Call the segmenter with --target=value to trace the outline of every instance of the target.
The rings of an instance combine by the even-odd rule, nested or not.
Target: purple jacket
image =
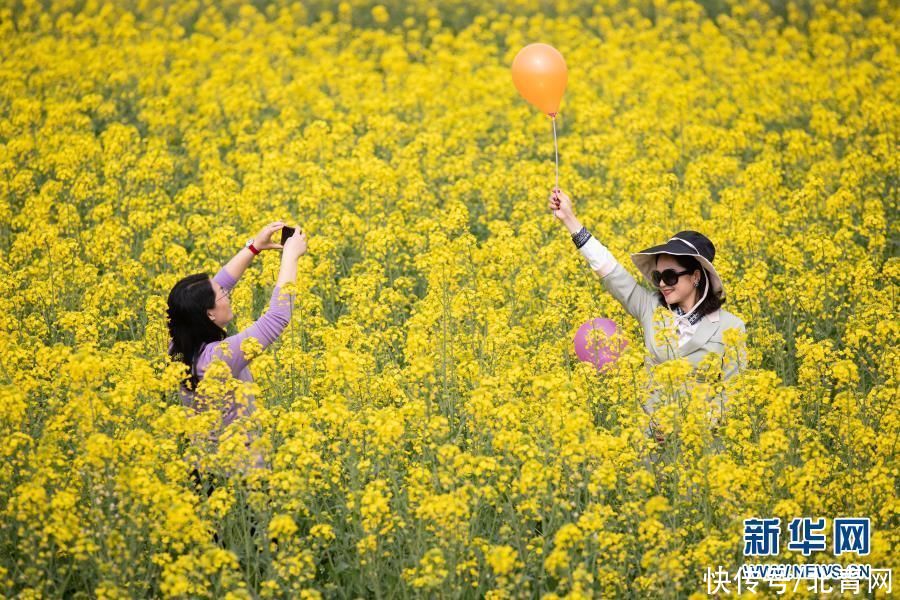
[[[253,337],[259,341],[264,350],[283,332],[290,320],[294,294],[288,295],[280,299],[280,286],[274,286],[268,311],[248,327],[236,335],[230,336],[221,341],[201,345],[199,355],[194,365],[198,380],[202,379],[208,366],[215,357],[221,358],[230,366],[233,377],[245,382],[252,382],[253,378],[248,368],[249,364],[240,347],[242,341],[249,337]],[[231,290],[237,282],[223,267],[212,279],[227,290]],[[240,405],[233,400],[226,406],[223,416],[223,429],[237,418]],[[195,407],[195,394],[182,385],[181,389],[182,401],[185,406]],[[247,415],[255,409],[254,399],[252,395],[247,398]],[[219,347],[222,343],[227,343],[230,350],[230,356],[224,356]]]

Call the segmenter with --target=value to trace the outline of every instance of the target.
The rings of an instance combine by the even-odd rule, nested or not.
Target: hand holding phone
[[[295,258],[304,255],[307,249],[307,243],[306,234],[302,232],[299,228],[294,228],[285,226],[282,230],[282,237],[283,257],[294,256]]]
[[[256,250],[260,251],[280,248],[281,246],[271,240],[272,236],[276,233],[278,229],[282,227],[284,223],[280,221],[276,221],[268,224],[261,228],[257,234],[251,240]]]
[[[282,228],[281,243],[282,247],[290,236],[294,235],[295,228],[287,226],[283,226]]]

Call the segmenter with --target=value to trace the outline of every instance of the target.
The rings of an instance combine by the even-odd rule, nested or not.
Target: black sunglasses
[[[672,269],[666,269],[662,272],[655,270],[651,272],[651,277],[655,285],[659,285],[661,281],[670,286],[676,285],[680,276],[691,273],[691,270],[685,270],[678,272]]]

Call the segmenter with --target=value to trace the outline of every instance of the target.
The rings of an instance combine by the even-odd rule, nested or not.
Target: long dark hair
[[[174,360],[181,361],[189,367],[190,373],[186,380],[189,384],[189,389],[195,391],[199,380],[193,368],[193,364],[202,344],[220,341],[226,338],[226,331],[214,323],[206,314],[207,310],[214,308],[216,299],[214,289],[206,272],[186,276],[175,284],[168,297],[168,329],[173,344],[168,355]]]
[[[710,284],[707,273],[698,260],[694,256],[673,255],[669,255],[679,264],[682,270],[690,270],[692,274],[696,270],[700,270],[701,275],[698,287],[698,299],[702,294],[704,289]],[[710,287],[702,303],[697,308],[697,312],[703,315],[713,312],[721,307],[724,302]],[[657,295],[660,305],[669,307],[662,292],[658,290]],[[656,255],[657,264],[660,255]]]

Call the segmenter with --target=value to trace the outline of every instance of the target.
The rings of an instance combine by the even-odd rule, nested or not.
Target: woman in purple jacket
[[[190,374],[180,388],[184,405],[199,410],[195,395],[197,386],[213,358],[220,358],[228,364],[234,377],[246,382],[254,381],[248,367],[249,360],[241,349],[241,344],[248,336],[257,339],[264,350],[276,339],[289,323],[294,296],[279,294],[283,286],[296,280],[298,258],[307,251],[307,236],[296,227],[294,234],[282,245],[269,240],[273,233],[284,226],[284,222],[275,222],[263,227],[212,279],[205,273],[190,275],[177,282],[168,296],[168,326],[171,339],[168,353],[173,359],[181,361],[190,368]],[[228,336],[224,328],[233,318],[229,297],[232,289],[256,254],[263,250],[282,249],[280,272],[270,300],[269,310],[251,325],[236,335]],[[240,412],[248,414],[254,411],[254,401],[251,395],[247,400],[246,412],[240,411],[241,407],[232,397],[224,406],[222,428],[233,422]],[[228,351],[222,352],[222,343],[227,345]]]

